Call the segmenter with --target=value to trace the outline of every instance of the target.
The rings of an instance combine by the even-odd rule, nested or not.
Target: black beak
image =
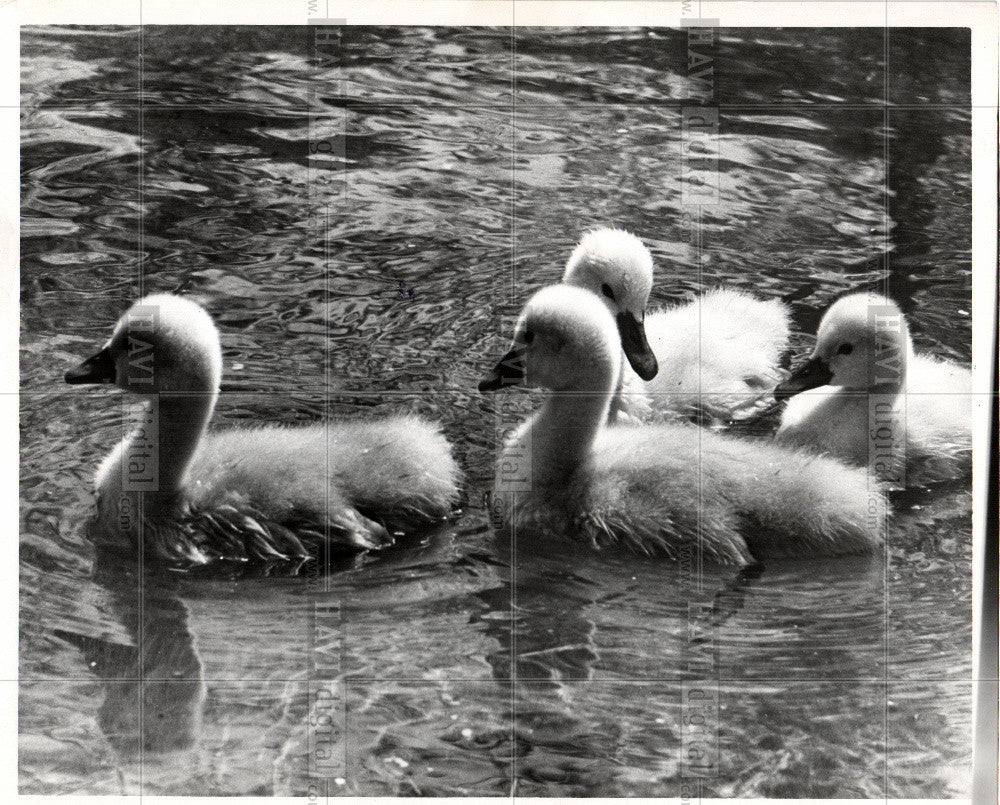
[[[644,329],[643,323],[639,321],[628,311],[623,311],[617,315],[616,320],[624,352],[630,364],[639,377],[646,381],[653,379],[658,371],[657,360],[648,343]]]
[[[64,378],[66,383],[73,384],[114,383],[116,378],[116,368],[108,348],[104,348],[95,355],[87,359],[74,368],[67,371]]]
[[[479,382],[478,387],[480,392],[495,391],[505,387],[523,385],[526,377],[524,358],[524,346],[513,348],[501,358],[497,365]]]
[[[820,357],[813,357],[792,372],[790,376],[776,387],[774,391],[774,397],[778,400],[789,398],[801,392],[828,384],[832,378],[832,373],[826,363]]]

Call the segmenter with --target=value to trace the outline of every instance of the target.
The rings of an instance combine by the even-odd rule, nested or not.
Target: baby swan
[[[446,439],[435,426],[413,416],[325,423],[301,427],[265,427],[206,432],[218,395],[222,364],[219,335],[208,313],[190,300],[166,294],[149,296],[134,304],[118,323],[111,338],[98,353],[65,374],[68,384],[111,383],[144,398],[146,406],[138,427],[104,459],[94,480],[99,500],[95,540],[121,547],[141,547],[153,559],[191,564],[225,560],[329,559],[391,544],[390,532],[403,531],[445,518],[456,501],[459,472]]]
[[[960,477],[971,469],[971,372],[955,364],[914,353],[906,320],[896,304],[884,296],[863,293],[846,296],[834,303],[821,320],[812,357],[774,390],[778,399],[790,397],[776,438],[783,443],[811,447],[858,466],[868,466],[881,480],[896,488]]]
[[[835,460],[761,442],[741,442],[688,424],[604,425],[622,363],[619,336],[609,311],[593,293],[564,285],[544,287],[529,300],[517,323],[513,347],[480,385],[480,391],[493,391],[508,385],[529,385],[549,389],[539,412],[522,424],[508,441],[497,464],[494,504],[502,522],[519,536],[582,541],[598,548],[617,544],[642,553],[675,557],[699,548],[708,559],[722,563],[744,564],[767,558],[866,553],[878,549],[886,510],[885,498],[864,469],[846,467]]]
[[[628,419],[647,420],[654,414],[668,418],[688,418],[699,410],[722,422],[746,416],[757,410],[782,376],[776,366],[790,335],[788,307],[778,300],[761,301],[741,291],[715,288],[694,300],[644,315],[653,280],[652,256],[639,238],[623,230],[601,229],[586,234],[568,260],[562,283],[585,288],[602,297],[618,324],[622,345],[634,373],[624,366],[620,392],[612,406],[612,416],[620,410]]]

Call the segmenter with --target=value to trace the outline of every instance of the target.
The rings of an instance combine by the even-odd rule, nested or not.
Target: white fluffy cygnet
[[[859,466],[868,466],[891,487],[903,487],[960,477],[971,470],[971,372],[954,363],[914,353],[906,319],[893,301],[877,294],[852,294],[836,301],[821,320],[812,357],[775,389],[775,397],[789,398],[777,436],[780,442],[814,449]]]
[[[130,393],[145,396],[136,427],[102,462],[95,480],[98,497],[97,541],[143,551],[153,559],[198,564],[219,560],[328,559],[388,545],[394,532],[403,532],[445,519],[457,500],[459,473],[449,445],[437,426],[413,416],[327,422],[303,427],[271,426],[210,431],[206,430],[217,400],[222,367],[219,335],[208,313],[192,301],[163,293],[141,299],[122,317],[104,348],[65,375],[68,384],[112,383]]]
[[[713,289],[692,300],[645,314],[653,280],[653,257],[640,239],[626,231],[606,228],[587,233],[569,258],[562,283],[585,288],[601,297],[616,320],[628,366],[624,366],[619,391],[612,406],[612,415],[639,421],[654,419],[686,419],[700,411],[717,420],[725,421],[749,415],[759,409],[783,375],[776,366],[789,341],[789,311],[779,300],[761,300],[735,289]]]
[[[518,321],[513,346],[479,386],[485,392],[522,384],[547,389],[541,409],[514,432],[498,459],[494,495],[500,521],[515,540],[573,540],[598,547],[617,545],[640,552],[677,558],[699,550],[709,561],[742,564],[766,558],[826,556],[874,552],[880,547],[887,507],[884,496],[867,472],[830,459],[766,442],[739,441],[685,423],[607,425],[608,412],[621,369],[621,341],[615,322],[600,299],[591,292],[561,284],[540,289],[528,302]]]

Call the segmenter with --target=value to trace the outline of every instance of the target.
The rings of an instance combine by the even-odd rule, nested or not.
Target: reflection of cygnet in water
[[[115,612],[135,641],[132,646],[62,630],[55,630],[56,635],[81,649],[88,667],[102,682],[105,697],[98,711],[98,723],[108,741],[123,758],[134,759],[144,754],[185,750],[194,746],[201,731],[205,694],[201,665],[188,630],[186,606],[169,592],[170,579],[159,582],[149,581],[143,596],[142,618],[140,622],[135,575],[114,569],[121,557],[101,559],[102,551],[98,555],[97,583],[104,582],[113,593]]]

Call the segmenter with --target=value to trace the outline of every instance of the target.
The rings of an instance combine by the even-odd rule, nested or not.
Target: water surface
[[[39,28],[22,30],[20,784],[22,793],[306,794],[310,783],[344,794],[649,795],[787,796],[942,797],[968,795],[971,674],[971,499],[965,486],[901,495],[884,558],[775,564],[743,572],[624,557],[535,553],[515,563],[493,543],[482,502],[501,421],[496,400],[475,393],[477,378],[505,346],[510,318],[535,289],[554,280],[579,235],[591,225],[625,225],[649,243],[656,261],[655,304],[722,283],[792,303],[800,352],[828,301],[849,288],[889,288],[911,318],[917,348],[968,364],[970,356],[969,40],[967,31],[722,29],[710,47],[715,79],[708,98],[689,74],[687,34],[668,30],[344,29],[335,60],[316,58],[310,29],[171,28]],[[119,556],[95,556],[85,534],[93,467],[123,431],[119,396],[62,385],[63,371],[101,344],[131,299],[156,290],[202,299],[222,331],[225,374],[215,427],[415,411],[441,420],[468,475],[463,513],[452,525],[325,577],[263,578],[144,571]],[[704,208],[698,224],[682,196],[681,107],[694,99],[719,109],[718,204]],[[686,703],[701,688],[709,698],[711,770],[697,779],[681,765]],[[336,727],[322,732],[317,679],[338,691]],[[334,765],[316,766],[317,742],[333,749]]]

